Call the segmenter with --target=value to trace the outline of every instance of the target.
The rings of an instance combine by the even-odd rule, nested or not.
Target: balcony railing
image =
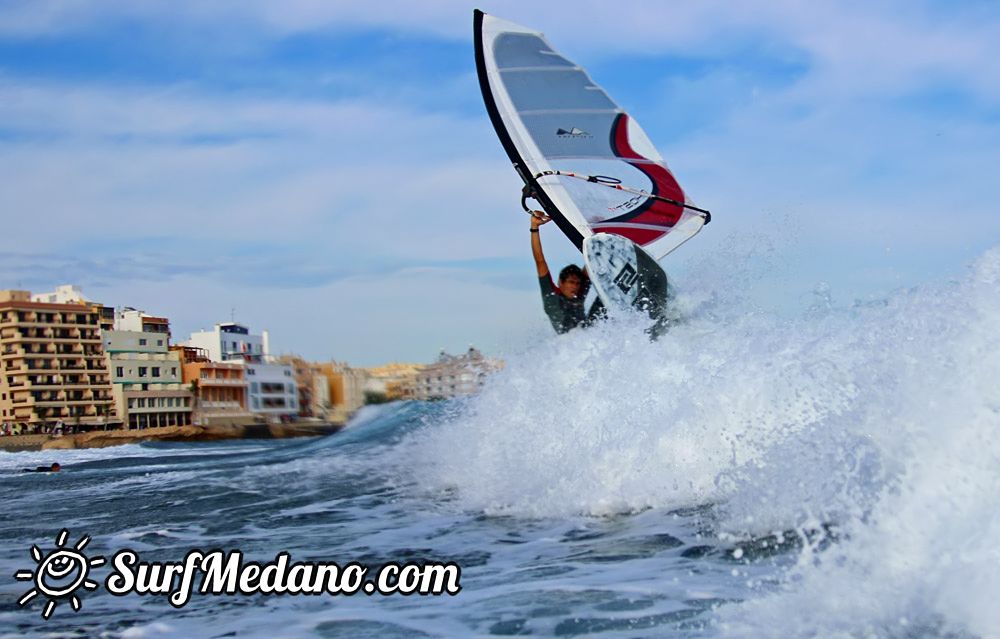
[[[239,402],[220,402],[222,401],[206,402],[202,401],[197,406],[202,409],[240,409],[244,406]]]
[[[247,384],[247,381],[242,379],[218,378],[199,378],[199,385],[223,385],[242,386]]]

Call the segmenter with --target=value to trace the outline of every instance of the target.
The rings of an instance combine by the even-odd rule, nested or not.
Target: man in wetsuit
[[[539,227],[550,219],[540,211],[533,211],[531,215],[531,244],[542,295],[544,309],[557,333],[565,333],[578,326],[588,326],[603,313],[603,306],[599,300],[595,301],[588,314],[584,312],[584,303],[591,284],[586,271],[573,264],[567,266],[560,271],[558,287],[554,284],[542,251]]]
[[[48,466],[38,466],[34,468],[24,468],[21,472],[53,473],[61,471],[60,463],[55,462]]]

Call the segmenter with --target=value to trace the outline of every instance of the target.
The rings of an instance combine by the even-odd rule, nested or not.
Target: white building
[[[245,377],[248,389],[248,407],[251,412],[263,415],[270,421],[279,421],[283,419],[294,420],[299,411],[298,390],[291,364],[279,364],[244,362]]]
[[[92,307],[99,312],[99,324],[102,330],[110,330],[114,327],[115,319],[115,312],[113,307],[107,307],[86,298],[79,287],[75,285],[59,285],[54,292],[34,294],[30,297],[33,302],[65,304],[72,303],[82,303]]]
[[[185,345],[197,348],[203,349],[211,361],[220,362],[236,361],[261,362],[269,355],[268,348],[268,334],[266,330],[260,335],[251,335],[248,328],[236,323],[230,322],[215,325],[214,329],[210,331],[200,331],[191,334],[190,338]]]
[[[179,354],[169,350],[169,321],[164,318],[150,316],[135,310],[129,309],[118,315],[115,322],[122,330],[102,330],[102,339],[112,381],[113,394],[118,412],[128,428],[139,428],[186,425],[191,423],[193,396],[190,390],[182,381],[182,369]],[[132,327],[140,330],[125,330]]]
[[[418,372],[412,384],[412,397],[423,400],[436,399],[445,399],[476,394],[484,384],[487,377],[493,373],[503,368],[503,361],[487,357],[471,346],[465,354],[454,356],[442,351],[437,361],[425,367]]]
[[[90,301],[83,296],[82,291],[78,286],[72,285],[61,285],[56,287],[55,292],[34,294],[31,299],[34,302],[51,303],[64,304],[78,302],[86,302]]]
[[[298,390],[292,364],[272,363],[269,353],[269,336],[266,330],[260,335],[252,335],[247,327],[233,322],[215,324],[213,331],[202,331],[191,334],[186,346],[203,349],[212,362],[237,363],[244,367],[244,379],[247,386],[247,407],[251,412],[265,417],[270,421],[280,421],[286,419],[294,419],[299,410]]]

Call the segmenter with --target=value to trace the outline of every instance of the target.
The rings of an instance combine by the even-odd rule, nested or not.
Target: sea
[[[0,636],[5,637],[560,637],[1000,637],[1000,251],[997,247],[950,277],[861,302],[836,304],[821,294],[802,314],[774,314],[714,291],[678,292],[683,319],[652,344],[639,317],[628,317],[502,352],[507,365],[473,398],[439,402],[404,402],[363,408],[342,432],[323,438],[202,443],[151,443],[93,450],[0,453]],[[460,592],[440,595],[193,595],[185,607],[173,607],[164,594],[111,594],[104,586],[110,564],[90,569],[96,589],[78,591],[79,611],[62,599],[46,620],[44,592],[22,608],[17,601],[34,583],[14,577],[54,549],[64,528],[67,548],[88,535],[87,557],[133,549],[144,561],[180,561],[193,549],[237,550],[262,563],[285,551],[295,560],[365,564],[451,562],[461,567]],[[57,461],[64,467],[58,474],[21,473],[19,469]]]

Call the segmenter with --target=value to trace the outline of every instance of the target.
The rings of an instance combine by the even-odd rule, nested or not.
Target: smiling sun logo
[[[69,533],[68,529],[62,529],[56,539],[56,548],[45,555],[37,545],[32,546],[30,554],[36,565],[35,571],[26,570],[15,573],[15,579],[22,581],[34,581],[33,586],[17,602],[22,608],[40,594],[48,598],[41,617],[48,620],[58,603],[69,601],[74,611],[80,610],[81,603],[75,592],[81,587],[87,590],[94,590],[98,587],[97,583],[88,579],[90,570],[105,563],[105,559],[101,557],[89,558],[82,552],[90,541],[90,537],[85,535],[70,549],[65,548]]]

